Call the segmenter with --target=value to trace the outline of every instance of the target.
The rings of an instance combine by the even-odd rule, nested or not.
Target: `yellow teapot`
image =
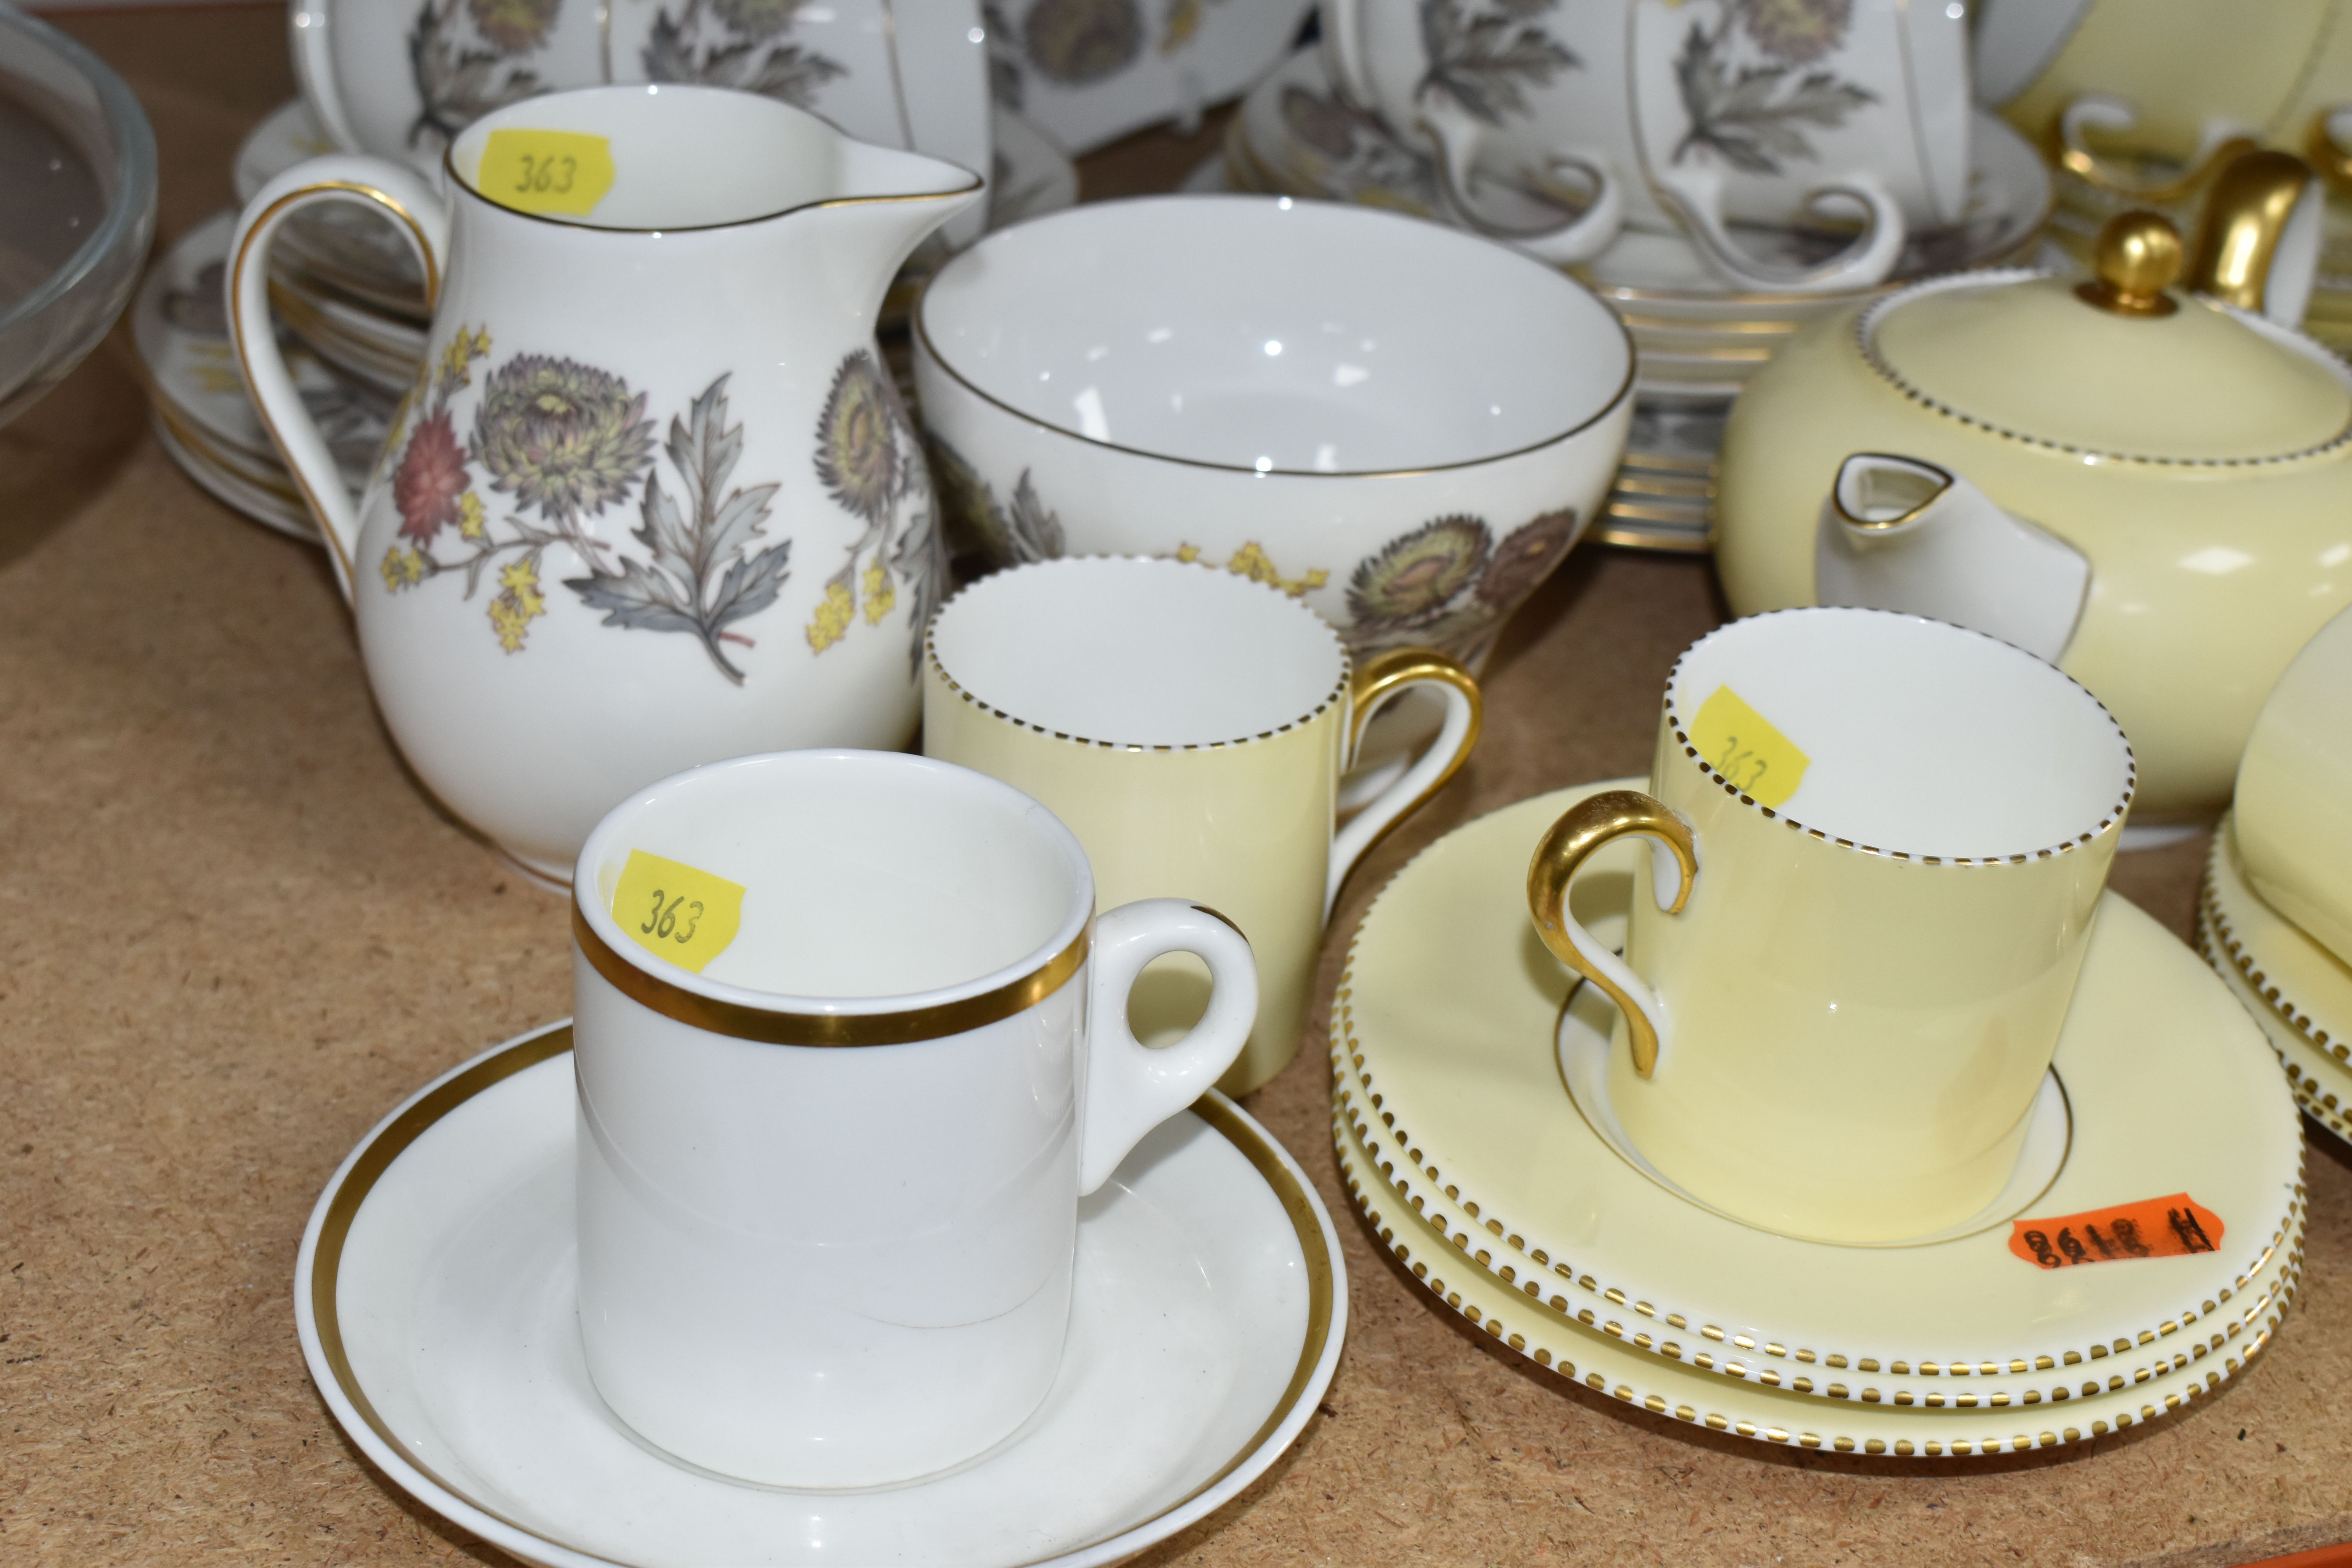
[[[2180,237],[2159,216],[2130,212],[2102,233],[2091,282],[2021,270],[1942,277],[1820,321],[1779,353],[1734,405],[1718,469],[1717,567],[1735,615],[1832,601],[1907,610],[1989,630],[2052,660],[2099,696],[2126,727],[2139,762],[2136,827],[2205,821],[2228,805],[2238,760],[2265,696],[2299,647],[2352,598],[2352,370],[2315,342],[2245,307],[2175,288],[2185,260]],[[2210,288],[2256,307],[2283,249],[2298,250],[2285,217],[2294,204],[2274,184],[2268,206],[2242,202],[2210,213],[2192,273]],[[2307,274],[2269,279],[2273,293],[2307,287]]]

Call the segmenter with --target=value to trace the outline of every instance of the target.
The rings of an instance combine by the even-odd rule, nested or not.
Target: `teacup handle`
[[[1343,767],[1351,764],[1371,717],[1391,699],[1412,686],[1427,685],[1441,693],[1448,710],[1438,736],[1409,769],[1365,805],[1334,837],[1328,870],[1323,918],[1328,921],[1340,888],[1355,865],[1373,845],[1435,795],[1466,762],[1483,722],[1482,696],[1475,678],[1462,663],[1435,649],[1405,647],[1377,655],[1356,667],[1350,680],[1350,711]]]
[[[1258,984],[1251,946],[1236,926],[1214,910],[1180,900],[1153,898],[1127,904],[1096,918],[1082,1089],[1079,1194],[1097,1191],[1145,1134],[1210,1089],[1239,1055],[1256,1020]],[[1128,1021],[1129,994],[1144,967],[1159,957],[1181,951],[1200,958],[1209,968],[1213,990],[1205,1014],[1181,1040],[1163,1048],[1146,1047],[1137,1039]]]
[[[1712,266],[1736,286],[1754,291],[1810,294],[1870,288],[1884,282],[1895,270],[1907,237],[1907,224],[1899,203],[1876,175],[1864,170],[1843,174],[1807,192],[1803,205],[1813,209],[1842,201],[1858,204],[1865,213],[1862,236],[1830,258],[1811,268],[1790,269],[1759,267],[1733,242],[1722,215],[1722,174],[1715,167],[1684,170],[1655,180],[1656,194]]]
[[[1548,228],[1526,229],[1497,224],[1477,213],[1469,197],[1483,126],[1457,106],[1433,97],[1423,109],[1419,126],[1435,148],[1434,174],[1441,202],[1452,222],[1482,237],[1505,243],[1547,263],[1564,266],[1591,260],[1616,240],[1624,226],[1622,184],[1606,159],[1597,153],[1572,149],[1555,152],[1547,161],[1550,168],[1574,170],[1594,184],[1595,195],[1584,211],[1567,223]]]
[[[1670,1034],[1670,1020],[1659,1000],[1623,961],[1573,919],[1566,908],[1570,886],[1582,863],[1605,844],[1633,834],[1651,837],[1654,891],[1658,907],[1670,914],[1681,913],[1697,876],[1696,846],[1689,826],[1660,801],[1643,792],[1613,789],[1589,797],[1566,811],[1539,841],[1528,872],[1528,903],[1542,941],[1555,956],[1601,988],[1622,1011],[1628,1022],[1633,1065],[1638,1076],[1648,1079]]]
[[[2133,202],[2163,205],[2185,201],[2198,193],[2220,171],[2258,143],[2237,123],[2219,117],[2209,120],[2200,137],[2200,145],[2181,171],[2170,180],[2141,183],[2110,167],[2088,144],[2088,132],[2095,131],[2114,134],[2126,133],[2137,125],[2137,111],[2129,100],[2105,94],[2093,93],[2079,96],[2063,107],[2053,126],[2051,153],[2056,163],[2089,184]]]
[[[451,216],[445,202],[420,175],[397,163],[369,155],[338,154],[308,161],[268,182],[246,206],[231,239],[226,286],[229,323],[241,370],[262,421],[320,525],[339,586],[349,603],[354,592],[360,511],[323,437],[303,403],[277,342],[268,298],[268,250],[283,223],[303,208],[330,200],[371,204],[396,220],[422,261],[428,314],[436,302],[446,265]]]
[[[1335,83],[1344,99],[1364,112],[1374,112],[1378,103],[1372,89],[1363,43],[1362,0],[1321,0],[1320,7],[1327,57]]]

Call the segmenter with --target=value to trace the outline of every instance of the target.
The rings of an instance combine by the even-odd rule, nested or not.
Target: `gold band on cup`
[[[709,997],[647,973],[614,949],[593,928],[576,898],[572,907],[572,930],[579,949],[597,973],[632,1001],[668,1018],[708,1033],[760,1043],[823,1047],[851,1047],[905,1044],[953,1037],[1014,1016],[1051,996],[1079,972],[1089,954],[1091,920],[1065,948],[1028,973],[990,991],[931,1005],[866,1014],[799,1013],[750,1006]]]

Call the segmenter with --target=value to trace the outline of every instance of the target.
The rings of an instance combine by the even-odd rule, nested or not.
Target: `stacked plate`
[[[1929,273],[2016,263],[2032,253],[2051,205],[2050,177],[2029,143],[1998,118],[1979,113],[1975,120],[1970,206],[1963,223],[1913,236],[1895,277],[1879,289],[1808,295],[1743,292],[1724,282],[1681,237],[1630,231],[1578,275],[1620,311],[1638,351],[1637,392],[1643,406],[1626,460],[1633,472],[1593,531],[1603,541],[1656,548],[1704,550],[1711,490],[1697,480],[1710,472],[1727,403],[1782,343],[1808,322]],[[1438,219],[1441,213],[1433,170],[1426,157],[1392,138],[1380,121],[1348,103],[1330,84],[1319,50],[1297,52],[1251,92],[1227,132],[1224,172],[1231,188],[1362,203]],[[1733,236],[1760,259],[1792,267],[1817,262],[1850,242],[1850,233],[1735,225]],[[1558,223],[1560,209],[1504,186],[1486,190],[1502,222]],[[1688,466],[1695,455],[1706,458],[1704,470]]]
[[[2352,969],[2262,898],[2246,877],[2238,849],[2233,816],[2225,816],[2213,837],[2200,906],[2199,948],[2236,993],[2276,1052],[2301,1110],[2340,1139],[2352,1143]]]
[[[271,255],[269,292],[289,367],[354,493],[362,488],[396,409],[425,353],[429,322],[419,261],[392,223],[352,204],[329,204],[299,213],[283,227]],[[225,210],[183,237],[148,273],[133,308],[133,337],[149,387],[156,433],[167,454],[206,491],[253,520],[300,538],[317,538],[306,503],[250,403],[227,329],[224,289],[227,247],[238,214]],[[1045,134],[1020,116],[997,110],[991,226],[999,227],[1073,205],[1078,196],[1076,168]],[[287,103],[263,121],[240,146],[232,174],[239,202],[247,202],[269,180],[304,160],[334,151],[303,102]],[[892,293],[903,309],[926,272],[919,258]]]
[[[1542,795],[1472,822],[1423,852],[1390,883],[1362,921],[1332,1003],[1334,1136],[1349,1193],[1378,1237],[1426,1291],[1504,1346],[1604,1394],[1670,1417],[1763,1442],[1898,1456],[1974,1456],[2073,1444],[2191,1407],[2237,1376],[2269,1342],[2301,1279],[2305,1204],[2300,1135],[2271,1057],[2234,999],[2170,933],[2116,895],[2103,902],[2054,1059],[2010,1186],[1977,1216],[1936,1235],[1871,1247],[1806,1242],[1748,1226],[1694,1201],[1649,1169],[1608,1103],[1613,1009],[1542,951],[1525,909],[1527,855],[1563,809],[1621,779]],[[1593,856],[1574,893],[1580,918],[1607,942],[1620,940],[1646,852],[1630,838]]]

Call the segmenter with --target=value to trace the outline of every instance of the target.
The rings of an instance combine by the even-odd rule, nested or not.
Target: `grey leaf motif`
[[[1581,68],[1581,58],[1552,38],[1541,26],[1528,19],[1550,7],[1551,0],[1506,0],[1498,12],[1473,15],[1464,9],[1464,0],[1420,0],[1419,19],[1427,67],[1415,92],[1445,94],[1473,117],[1490,124],[1501,124],[1507,116],[1528,112],[1524,88],[1547,86],[1559,70]]]
[[[723,16],[713,24],[726,37],[705,47],[700,45],[705,19],[703,0],[690,0],[675,19],[666,6],[658,12],[640,57],[649,80],[698,83],[759,93],[803,108],[812,106],[818,89],[827,81],[848,74],[845,67],[821,53],[789,42],[766,46],[765,37],[744,37],[729,26]]]
[[[1029,469],[1024,468],[1016,483],[1005,528],[1014,563],[1024,563],[1059,558],[1066,551],[1065,532],[1056,514],[1045,508],[1033,485]]]
[[[665,447],[687,502],[682,509],[662,487],[658,473],[647,476],[641,509],[642,524],[632,533],[651,553],[651,563],[623,556],[616,571],[592,564],[590,576],[564,581],[589,606],[606,611],[605,626],[694,634],[722,674],[740,686],[745,678],[719,645],[726,640],[751,647],[751,640],[726,628],[772,605],[788,574],[790,539],[747,555],[762,532],[778,484],[738,489],[718,500],[741,454],[743,427],[727,426],[726,374],[721,375],[693,403],[687,420],[673,417]]]
[[[428,130],[448,140],[484,113],[545,91],[545,85],[534,72],[518,66],[508,70],[503,83],[497,79],[502,58],[499,53],[464,46],[450,34],[458,0],[438,5],[426,0],[407,39],[411,70],[422,108],[407,132],[407,142],[414,147]]]
[[[1813,159],[1817,154],[1801,127],[1839,128],[1854,110],[1879,101],[1875,94],[1860,85],[1841,80],[1827,70],[1810,71],[1790,84],[1791,67],[1782,64],[1744,66],[1735,75],[1727,71],[1721,51],[1731,21],[1727,14],[1713,34],[1694,21],[1675,64],[1677,88],[1690,127],[1675,150],[1672,161],[1679,164],[1695,148],[1709,148],[1738,171],[1766,175],[1780,175],[1788,161]]]

